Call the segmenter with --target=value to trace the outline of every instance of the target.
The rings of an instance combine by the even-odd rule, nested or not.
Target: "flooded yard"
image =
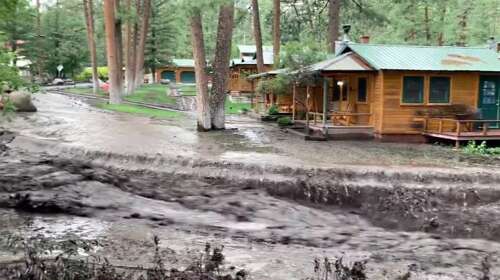
[[[500,226],[500,180],[499,161],[471,158],[447,147],[432,145],[399,144],[362,141],[306,142],[277,128],[240,116],[229,117],[229,130],[197,134],[193,117],[187,114],[180,118],[159,120],[110,112],[95,108],[84,100],[48,93],[35,97],[39,113],[18,115],[13,121],[1,123],[5,132],[0,141],[6,147],[0,158],[0,229],[2,235],[15,234],[25,237],[40,235],[56,240],[75,237],[99,241],[100,247],[95,253],[118,265],[148,265],[153,257],[153,235],[161,239],[161,249],[170,267],[186,267],[206,242],[225,245],[226,265],[247,270],[251,279],[304,279],[313,275],[313,261],[315,257],[345,258],[348,262],[365,261],[368,279],[399,279],[410,271],[413,279],[484,279],[483,263],[486,256],[491,264],[491,279],[499,278]],[[19,258],[19,252],[13,253],[2,248],[0,260],[9,261]]]

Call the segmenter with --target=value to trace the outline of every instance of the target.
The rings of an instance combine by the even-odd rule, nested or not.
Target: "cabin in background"
[[[295,123],[304,125],[307,130],[333,136],[347,132],[357,132],[370,134],[381,140],[423,142],[428,137],[434,137],[456,141],[457,145],[462,141],[473,140],[500,140],[500,58],[494,48],[453,47],[359,44],[345,42],[336,57],[310,66],[305,70],[318,78],[319,83],[313,86],[292,85],[290,89],[292,113]]]
[[[231,60],[230,73],[230,78],[228,86],[229,93],[234,96],[239,96],[244,94],[253,93],[253,87],[251,81],[247,80],[248,75],[257,74],[256,46],[252,45],[238,45],[239,54],[239,58],[233,59]],[[263,46],[263,53],[265,71],[270,71],[273,67],[273,48],[269,46]]]
[[[163,66],[158,67],[155,74],[157,81],[165,80],[169,80],[174,83],[194,84],[196,82],[194,66],[194,59],[173,59],[171,64]]]

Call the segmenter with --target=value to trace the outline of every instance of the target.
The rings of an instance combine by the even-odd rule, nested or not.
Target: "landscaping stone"
[[[31,95],[30,93],[23,91],[15,91],[10,93],[9,93],[8,97],[9,99],[16,108],[17,113],[18,112],[35,112],[38,110],[37,109],[32,102]]]

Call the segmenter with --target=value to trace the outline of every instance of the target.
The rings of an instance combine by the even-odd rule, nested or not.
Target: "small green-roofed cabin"
[[[344,129],[363,130],[382,140],[423,141],[428,137],[438,137],[458,141],[500,139],[500,58],[496,49],[485,47],[446,47],[344,43],[337,55],[333,58],[311,65],[304,70],[319,77],[320,82],[313,86],[306,87],[293,85],[291,90],[293,118],[298,123],[308,123],[308,127],[325,133],[332,134]]]
[[[168,80],[173,83],[194,84],[196,81],[194,65],[194,59],[173,59],[169,65],[165,65],[157,68],[155,75],[156,75],[156,81]]]

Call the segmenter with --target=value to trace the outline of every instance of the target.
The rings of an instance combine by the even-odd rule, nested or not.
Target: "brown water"
[[[187,266],[193,257],[192,249],[202,249],[206,241],[224,244],[228,264],[249,270],[253,279],[300,279],[311,275],[313,257],[346,257],[348,261],[367,260],[368,279],[395,279],[407,272],[410,265],[414,271],[412,279],[480,279],[481,262],[486,255],[492,255],[492,278],[500,276],[498,268],[499,237],[499,171],[466,161],[446,148],[416,145],[349,142],[305,143],[278,130],[243,118],[230,118],[230,126],[239,130],[201,134],[196,133],[191,117],[174,120],[156,120],[100,111],[79,100],[52,94],[38,95],[39,114],[22,116],[4,126],[18,134],[0,161],[0,223],[4,230],[30,236],[38,233],[58,240],[73,235],[102,241],[103,246],[97,253],[108,257],[116,264],[147,263],[152,257],[152,235],[159,235],[170,265]],[[29,193],[29,199],[14,199],[13,194],[24,197]],[[0,258],[13,258],[4,251]],[[400,168],[388,167],[404,163]],[[309,169],[320,165],[323,169]],[[368,165],[359,166],[360,161]]]

